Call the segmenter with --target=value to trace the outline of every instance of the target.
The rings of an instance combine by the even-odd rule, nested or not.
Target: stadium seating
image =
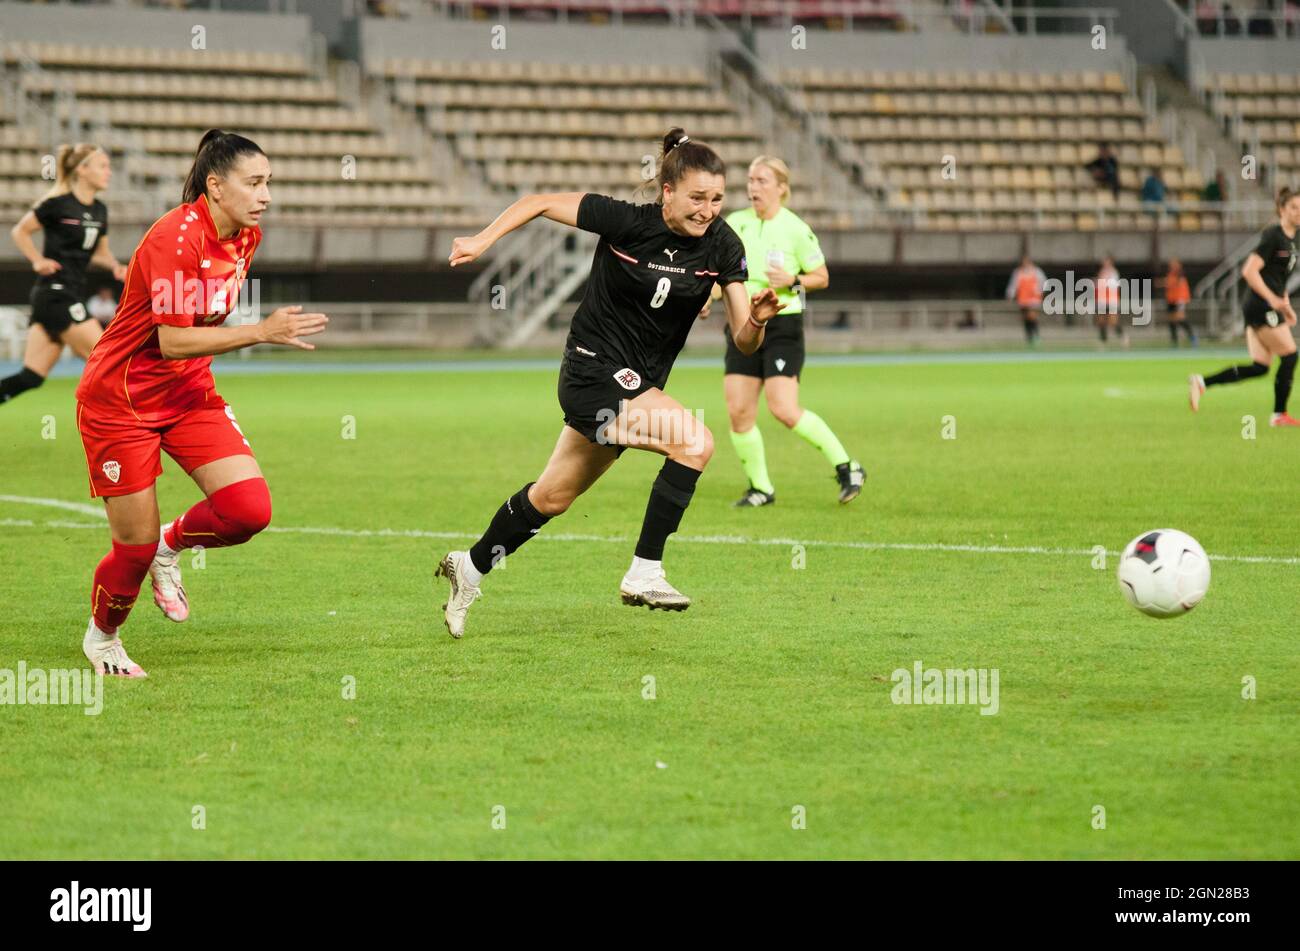
[[[1261,161],[1271,166],[1279,183],[1294,183],[1300,180],[1300,95],[1300,73],[1235,73],[1223,72],[1206,77],[1204,89],[1210,108],[1217,119],[1226,122],[1240,115],[1245,135],[1257,135],[1261,150]]]
[[[805,108],[828,116],[834,131],[879,165],[897,191],[894,200],[898,209],[914,213],[921,228],[1052,228],[1094,230],[1102,223],[1121,229],[1151,225],[1138,196],[1144,175],[1159,166],[1169,189],[1169,204],[1182,209],[1176,224],[1189,230],[1216,225],[1215,216],[1196,213],[1203,178],[1164,137],[1117,73],[1070,73],[831,70],[815,68],[783,71],[782,81],[799,90]],[[1121,190],[1118,198],[1109,190],[1096,186],[1083,166],[1096,156],[1098,142],[1112,142],[1119,160]]]
[[[598,190],[630,199],[653,170],[662,134],[675,125],[700,131],[728,164],[728,189],[743,194],[748,162],[765,149],[755,122],[710,81],[703,67],[680,68],[659,78],[657,88],[647,88],[636,68],[615,64],[495,62],[444,62],[428,60],[389,59],[379,68],[397,103],[422,113],[433,127],[447,131],[461,160],[478,164],[489,184],[504,191],[537,190]],[[815,189],[802,187],[796,178],[794,205],[815,227],[835,224],[836,209]],[[665,85],[672,85],[671,100],[681,108],[664,111]]]
[[[15,43],[4,47],[5,65],[16,68],[23,61],[39,63],[39,70],[17,69],[22,90],[63,120],[78,120],[87,139],[105,122],[112,126],[112,151],[133,180],[176,196],[202,132],[210,126],[238,130],[256,140],[274,159],[276,217],[279,222],[309,224],[458,224],[479,219],[462,190],[439,180],[431,164],[396,135],[386,131],[359,105],[346,101],[332,80],[315,75],[302,55],[236,52],[231,73],[215,72],[201,51]],[[37,137],[32,130],[0,126],[0,206],[8,216],[29,204],[41,189],[32,185],[32,170],[40,167]]]

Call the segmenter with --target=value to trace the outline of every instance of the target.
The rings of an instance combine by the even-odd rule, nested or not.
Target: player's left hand
[[[478,235],[466,237],[458,237],[454,239],[448,263],[454,268],[458,265],[472,262],[484,253],[491,243]]]
[[[708,298],[697,316],[697,319],[702,320],[708,319],[711,310],[712,300]]]
[[[766,272],[769,285],[773,288],[788,288],[792,286],[794,282],[794,275],[775,267],[769,267]]]
[[[751,312],[755,320],[764,324],[777,314],[780,309],[780,304],[775,292],[770,287],[751,297]]]
[[[1294,326],[1297,322],[1297,316],[1289,298],[1284,296],[1282,299],[1282,306],[1278,309],[1283,315],[1288,326]]]
[[[114,280],[120,283],[125,281],[127,272],[127,266],[119,263],[115,265],[112,269]]]

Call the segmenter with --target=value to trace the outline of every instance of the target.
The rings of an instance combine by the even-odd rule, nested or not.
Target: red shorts
[[[159,450],[164,450],[189,474],[198,467],[221,458],[237,455],[253,455],[250,445],[240,429],[228,404],[215,393],[208,404],[188,411],[176,421],[164,426],[152,426],[136,420],[123,421],[120,416],[99,416],[93,408],[78,402],[77,422],[87,459],[92,498],[128,495],[148,487],[163,473]]]

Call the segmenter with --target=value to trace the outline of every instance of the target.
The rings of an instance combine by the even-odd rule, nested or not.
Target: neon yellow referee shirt
[[[746,286],[747,293],[751,296],[770,286],[765,272],[773,266],[797,276],[820,267],[826,262],[815,234],[801,218],[783,206],[771,220],[761,220],[750,206],[726,215],[726,221],[744,243],[749,274]],[[781,308],[780,314],[800,314],[803,309],[801,296],[789,288],[776,289]]]

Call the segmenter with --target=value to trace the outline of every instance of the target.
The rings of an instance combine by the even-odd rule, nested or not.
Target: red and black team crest
[[[630,368],[623,368],[614,374],[614,379],[624,388],[630,391],[638,389],[641,384],[641,378],[640,374]]]

